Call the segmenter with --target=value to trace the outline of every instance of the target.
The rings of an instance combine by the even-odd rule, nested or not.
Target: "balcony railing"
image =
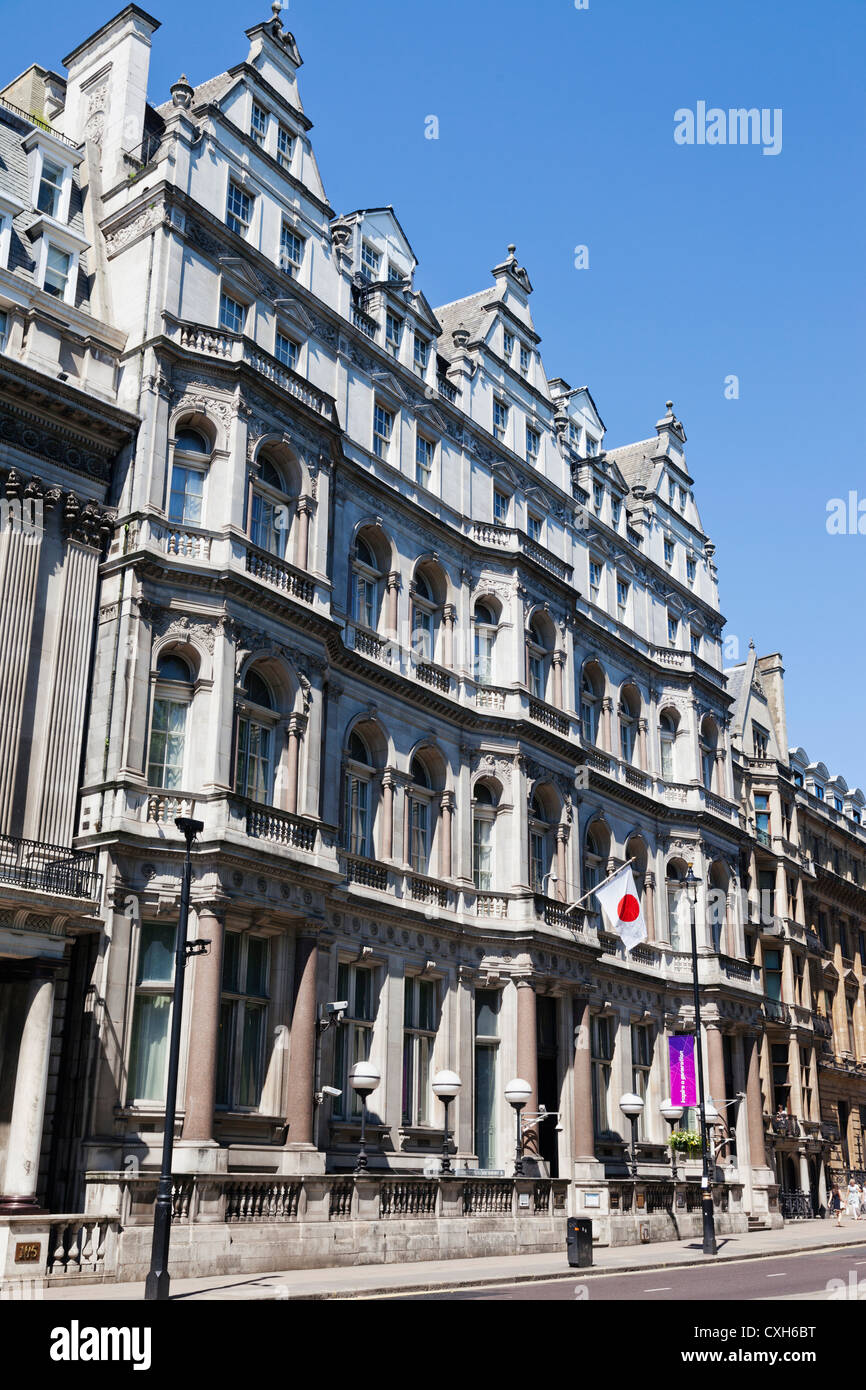
[[[381,892],[386,892],[388,888],[388,873],[387,868],[375,861],[362,858],[352,855],[345,855],[346,874],[349,882]]]
[[[149,823],[173,825],[177,817],[193,817],[195,809],[195,800],[192,795],[178,790],[172,792],[163,790],[151,792],[148,796],[146,807],[146,818]]]
[[[96,872],[96,856],[94,852],[76,851],[62,846],[0,834],[0,881],[18,887],[91,902],[98,899],[101,889],[101,875]]]
[[[553,706],[534,698],[530,698],[529,705],[530,718],[535,721],[544,725],[560,735],[567,736],[570,730],[570,719]]]
[[[786,1114],[777,1114],[768,1119],[773,1133],[781,1137],[794,1138],[799,1137],[800,1131],[799,1123],[794,1116]]]
[[[832,1025],[829,1019],[819,1014],[813,1014],[813,1030],[816,1036],[822,1038],[831,1039],[833,1035]]]
[[[253,546],[246,546],[246,569],[249,574],[308,604],[313,602],[315,591],[315,585],[306,575],[278,557]]]
[[[763,1004],[763,1010],[765,1018],[771,1022],[786,1023],[790,1023],[790,1011],[789,1006],[785,1003],[765,997]]]
[[[254,804],[249,804],[246,816],[246,834],[251,837],[307,851],[314,850],[316,843],[316,826],[289,812]]]

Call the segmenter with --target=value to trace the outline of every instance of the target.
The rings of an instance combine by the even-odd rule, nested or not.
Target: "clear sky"
[[[282,22],[295,33],[303,59],[301,91],[328,197],[337,212],[392,203],[421,263],[416,282],[434,306],[483,288],[511,241],[535,286],[532,305],[548,375],[590,386],[614,445],[649,436],[669,397],[687,430],[688,458],[705,527],[715,541],[728,638],[785,655],[789,739],[854,784],[866,786],[862,691],[866,669],[862,636],[851,636],[849,622],[863,612],[866,535],[827,535],[827,502],[855,490],[866,508],[863,444],[864,310],[863,54],[866,49],[866,4],[861,0],[592,0],[578,11],[573,0],[290,0]],[[244,28],[270,16],[268,0],[149,1],[162,26],[155,39],[149,96],[159,103],[182,69],[197,83],[245,57]],[[119,0],[80,0],[73,6],[3,0],[3,81],[35,61],[60,70],[62,56],[122,7]],[[782,109],[782,152],[765,156],[760,146],[675,144],[675,111],[708,107]],[[439,120],[439,140],[425,140],[425,118]],[[725,399],[726,377],[738,377],[739,398]],[[574,268],[578,245],[588,247],[589,268]]]

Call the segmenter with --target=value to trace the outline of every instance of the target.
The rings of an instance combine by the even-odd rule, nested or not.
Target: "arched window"
[[[494,835],[496,816],[499,797],[496,789],[491,783],[481,782],[475,785],[473,803],[473,879],[476,891],[492,891],[494,882]]]
[[[529,809],[529,868],[530,886],[535,893],[553,897],[554,893],[548,890],[551,873],[551,827],[548,821],[546,809],[537,791],[531,798]]]
[[[352,593],[351,597],[353,621],[373,631],[377,628],[379,616],[381,572],[372,545],[360,534],[356,539],[352,573]]]
[[[527,678],[530,694],[535,698],[543,701],[547,699],[547,689],[550,664],[550,643],[539,614],[535,614],[530,621],[526,642]]]
[[[413,650],[420,661],[433,661],[436,645],[436,628],[437,606],[430,584],[421,572],[415,576],[412,604],[412,636]]]
[[[184,784],[187,715],[193,696],[191,669],[186,660],[174,653],[166,653],[158,659],[154,694],[149,748],[147,781],[150,787],[171,790],[180,789]]]
[[[180,428],[175,437],[168,514],[169,521],[191,525],[202,525],[203,519],[204,485],[210,460],[211,449],[206,439],[199,431],[192,428]]]
[[[410,768],[411,787],[407,790],[409,822],[409,861],[413,872],[426,876],[429,872],[432,840],[433,807],[431,779],[423,762],[416,756],[412,761]]]
[[[259,474],[253,481],[250,511],[250,539],[255,546],[281,558],[286,557],[289,528],[289,510],[286,485],[281,473],[267,454],[262,454],[260,458]]]
[[[634,763],[637,744],[637,734],[640,709],[640,700],[637,690],[632,686],[627,686],[622,691],[619,708],[620,743],[621,757],[625,762]]]
[[[661,763],[661,778],[666,781],[671,782],[675,781],[675,743],[677,735],[677,726],[673,715],[664,711],[660,716],[659,723],[659,732]]]
[[[581,683],[581,722],[584,741],[595,746],[599,741],[600,714],[603,690],[603,680],[599,668],[594,665],[589,665],[584,668]]]
[[[243,688],[243,698],[239,705],[235,790],[238,794],[260,803],[270,804],[272,799],[274,766],[273,762],[275,729],[277,718],[274,699],[268,683],[252,668],[248,673]]]
[[[599,824],[594,824],[587,829],[585,841],[584,868],[584,892],[590,893],[604,878],[610,836],[605,834],[605,827]],[[592,901],[593,910],[598,910],[594,897]]]
[[[371,754],[365,741],[356,730],[350,734],[345,779],[344,806],[344,823],[345,845],[349,853],[364,858],[371,858],[370,790],[373,772]]]
[[[716,762],[716,752],[718,741],[718,728],[712,717],[706,716],[701,723],[700,734],[700,749],[702,776],[703,783],[706,790],[713,791]]]
[[[691,921],[691,906],[685,883],[687,867],[682,860],[671,860],[667,867],[668,924],[670,945],[674,950],[686,950]]]
[[[487,602],[478,601],[475,606],[473,622],[474,630],[474,678],[481,685],[493,684],[495,643],[497,624],[496,616],[491,605]]]

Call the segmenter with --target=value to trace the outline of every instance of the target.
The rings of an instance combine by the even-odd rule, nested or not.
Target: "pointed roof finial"
[[[516,252],[516,244],[509,244],[507,249],[509,254],[509,256],[512,260],[516,258],[515,254]]]
[[[673,411],[673,400],[669,400],[665,403],[668,411],[672,413]]]
[[[753,639],[750,639],[749,646],[750,650],[754,651],[755,650],[756,650],[755,644]]]

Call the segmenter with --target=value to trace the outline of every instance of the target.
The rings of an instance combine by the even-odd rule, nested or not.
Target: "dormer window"
[[[68,223],[69,218],[73,168],[81,161],[82,155],[63,145],[54,133],[46,129],[37,128],[28,133],[22,142],[22,146],[28,157],[28,171],[31,193],[31,205],[41,214],[59,223]]]
[[[595,456],[598,452],[598,441],[587,433],[586,436],[586,456],[590,457]]]
[[[362,243],[361,254],[361,274],[368,281],[376,281],[379,276],[382,256],[366,239]]]
[[[406,274],[399,266],[389,261],[387,277],[389,283],[403,283],[407,278]]]
[[[818,799],[822,801],[824,800],[824,790],[822,786],[815,784],[815,794]]]
[[[46,292],[61,299],[66,300],[71,274],[72,254],[50,244],[47,248],[45,270],[43,286]]]
[[[59,219],[63,187],[64,171],[62,167],[43,157],[36,203],[37,210],[55,219]]]
[[[569,422],[568,433],[569,442],[575,449],[579,448],[581,428],[573,422]]]
[[[769,744],[769,732],[761,726],[753,721],[752,726],[753,745],[755,757],[763,759],[767,757]]]

